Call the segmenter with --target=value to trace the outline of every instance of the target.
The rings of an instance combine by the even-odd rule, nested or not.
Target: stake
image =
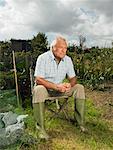
[[[16,90],[17,100],[18,108],[20,106],[19,99],[18,84],[17,79],[17,74],[15,61],[15,56],[14,51],[12,51],[13,55],[13,60],[14,70],[15,78]]]

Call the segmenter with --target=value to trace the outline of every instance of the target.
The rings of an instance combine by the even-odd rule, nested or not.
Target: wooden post
[[[33,76],[33,72],[31,66],[29,70],[30,70],[30,76],[31,88],[31,92],[32,94],[34,84],[32,83],[34,83]]]
[[[18,108],[20,106],[19,99],[18,84],[17,79],[17,74],[15,61],[15,56],[14,51],[12,51],[13,55],[13,62],[14,70],[15,78],[16,90],[17,100]]]

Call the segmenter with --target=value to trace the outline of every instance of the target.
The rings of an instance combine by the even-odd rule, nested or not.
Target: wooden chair
[[[48,118],[51,118],[48,120],[50,120],[55,117],[57,117],[63,119],[60,114],[61,114],[61,111],[64,115],[65,119],[69,121],[68,110],[68,101],[69,97],[67,96],[59,96],[55,97],[48,97],[45,101],[45,105],[47,109],[51,112],[52,112],[52,116]],[[30,66],[30,74],[31,88],[31,94],[34,86],[34,71]],[[50,107],[54,102],[56,106],[56,110],[55,110],[51,107]]]

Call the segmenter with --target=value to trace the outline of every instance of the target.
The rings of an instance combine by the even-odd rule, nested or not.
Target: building
[[[31,40],[24,40],[18,39],[20,40],[13,39],[9,40],[11,41],[11,49],[15,51],[15,52],[20,51],[25,51],[25,52],[33,50],[32,49],[31,44]]]

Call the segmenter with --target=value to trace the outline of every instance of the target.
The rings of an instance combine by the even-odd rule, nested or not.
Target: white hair
[[[64,37],[60,35],[61,36],[57,36],[55,40],[53,40],[50,46],[50,50],[52,51],[54,46],[56,45],[59,40],[64,40],[62,41],[66,42],[67,46],[68,45],[67,41]]]

